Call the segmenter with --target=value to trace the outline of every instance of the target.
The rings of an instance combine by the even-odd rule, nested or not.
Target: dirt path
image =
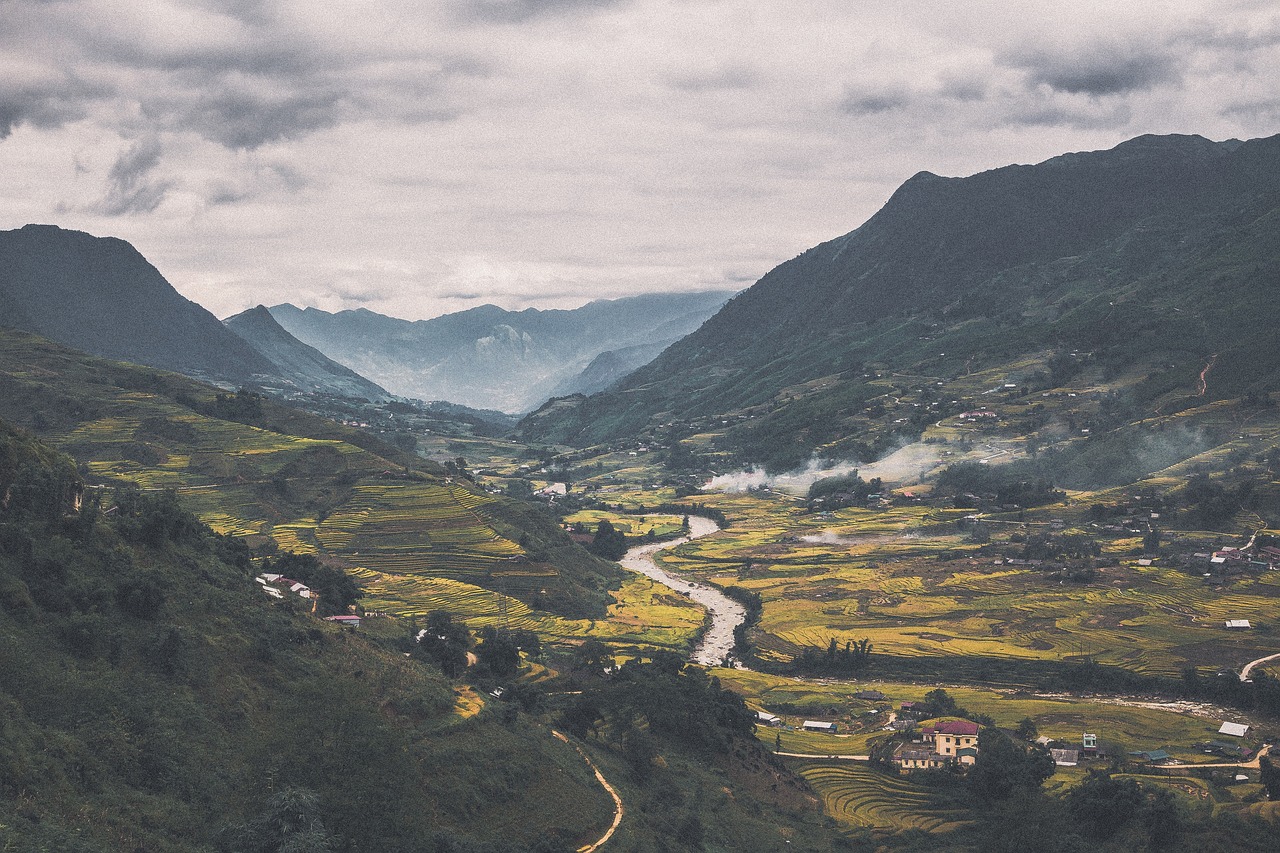
[[[614,816],[611,824],[604,834],[595,841],[577,848],[576,853],[593,853],[610,840],[618,828],[625,813],[625,809],[620,796],[616,790],[605,778],[601,772],[582,748],[576,744],[572,743],[565,735],[553,729],[551,734],[561,741],[572,746],[580,755],[594,774],[597,780],[614,801]]]
[[[1280,659],[1280,652],[1254,660],[1245,665],[1241,671],[1239,677],[1242,682],[1248,680],[1251,672],[1258,665],[1274,660]]]
[[[1219,768],[1260,769],[1260,759],[1268,754],[1272,747],[1272,744],[1264,744],[1253,759],[1247,762],[1228,763],[1190,764],[1170,765],[1173,767],[1184,769]]]
[[[817,754],[782,752],[775,752],[772,754],[784,757],[801,758],[820,760],[841,760],[865,762],[870,762],[870,755],[828,754]]]

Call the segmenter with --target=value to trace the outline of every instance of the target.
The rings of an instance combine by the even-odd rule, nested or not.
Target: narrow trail
[[[1241,671],[1239,677],[1242,682],[1248,680],[1251,672],[1256,667],[1270,661],[1280,659],[1280,653],[1273,654],[1251,661],[1244,666]]]
[[[1214,366],[1218,356],[1216,353],[1211,355],[1207,363],[1201,371],[1198,378],[1197,393],[1195,396],[1202,397],[1207,393],[1207,379],[1208,375]]]
[[[611,824],[602,836],[595,841],[579,847],[575,853],[593,853],[610,840],[620,825],[625,813],[625,808],[621,798],[617,791],[606,779],[598,768],[582,748],[569,740],[567,736],[558,731],[553,729],[552,733],[555,738],[573,747],[593,772],[597,780],[614,801],[614,816]]]
[[[783,752],[779,751],[771,753],[778,756],[796,758],[819,760],[842,760],[864,762],[870,762],[870,755],[830,754],[818,754]]]

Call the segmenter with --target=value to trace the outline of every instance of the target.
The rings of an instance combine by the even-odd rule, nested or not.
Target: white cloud
[[[1280,131],[1273,69],[1280,66],[1280,20],[1269,4],[1186,0],[1151,9],[1093,0],[1067,5],[987,0],[966,4],[641,0],[435,0],[359,0],[343,5],[262,0],[6,0],[0,43],[0,228],[42,220],[131,240],[186,294],[224,316],[254,304],[287,301],[423,316],[489,301],[509,306],[566,305],[637,291],[739,286],[810,246],[856,227],[907,177],[922,169],[954,175],[1113,144],[1145,132],[1187,132],[1222,138]]]

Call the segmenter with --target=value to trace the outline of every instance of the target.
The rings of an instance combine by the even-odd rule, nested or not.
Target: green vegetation
[[[382,850],[416,850],[448,836],[501,840],[506,850],[552,838],[577,843],[608,822],[609,802],[578,757],[521,717],[505,721],[484,715],[459,723],[450,685],[430,670],[303,613],[302,602],[272,601],[259,591],[244,544],[209,531],[162,492],[85,501],[71,462],[0,423],[0,632],[0,702],[6,710],[0,754],[0,838],[9,849],[114,849],[195,850],[240,849],[232,839],[252,838],[267,845],[267,832],[289,832],[294,843],[327,837],[338,850],[355,843]]]

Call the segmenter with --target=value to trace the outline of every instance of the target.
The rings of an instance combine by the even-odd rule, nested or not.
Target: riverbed
[[[689,516],[690,533],[688,537],[636,546],[628,550],[619,562],[623,567],[651,578],[705,607],[710,617],[710,625],[695,648],[690,658],[692,662],[706,666],[721,665],[732,651],[734,644],[734,629],[746,620],[745,608],[710,585],[682,578],[663,569],[656,564],[653,557],[657,552],[675,547],[688,541],[715,533],[721,528],[714,522],[703,517]]]

